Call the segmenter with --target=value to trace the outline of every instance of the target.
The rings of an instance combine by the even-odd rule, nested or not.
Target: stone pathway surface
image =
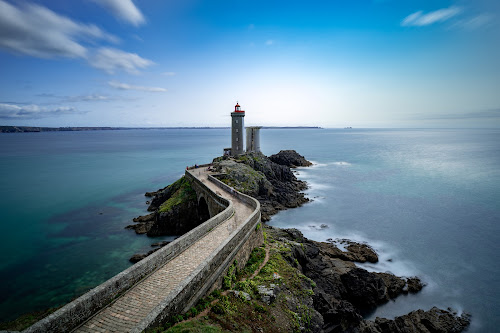
[[[242,223],[247,219],[254,209],[220,188],[208,180],[208,171],[200,169],[191,170],[192,174],[199,179],[212,190],[219,193],[223,197],[232,201],[236,213],[229,219],[219,225],[183,252],[133,287],[111,304],[102,310],[78,328],[73,332],[129,332],[144,318],[178,285],[200,264]]]

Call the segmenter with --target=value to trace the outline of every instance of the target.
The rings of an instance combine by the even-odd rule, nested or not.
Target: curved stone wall
[[[257,200],[234,190],[214,177],[208,175],[209,180],[214,183],[223,190],[229,190],[234,196],[248,204],[255,209],[252,213],[215,251],[184,280],[177,290],[174,291],[165,299],[142,321],[138,325],[132,332],[139,333],[146,329],[158,326],[168,318],[174,315],[185,312],[207,293],[222,277],[242,249],[246,250],[243,260],[243,265],[248,259],[250,251],[244,245],[259,243],[259,240],[263,241],[262,228],[256,228],[261,219],[260,204]],[[186,176],[206,188],[213,193],[206,185],[193,176],[186,172]],[[247,242],[255,234],[258,241]]]
[[[28,328],[25,332],[66,332],[71,331],[114,300],[127,290],[161,266],[171,260],[219,224],[225,221],[234,214],[234,207],[231,201],[223,198],[214,193],[207,185],[191,174],[193,167],[186,171],[186,177],[195,183],[200,188],[210,194],[210,198],[218,204],[226,207],[223,211],[184,235],[122,272]],[[262,228],[256,228],[261,219],[260,203],[255,199],[234,190],[214,177],[208,176],[209,181],[214,183],[223,190],[228,191],[240,200],[250,205],[254,210],[242,224],[238,226],[225,241],[174,290],[143,320],[136,327],[132,332],[141,332],[146,329],[157,326],[168,317],[186,311],[217,284],[221,281],[223,276],[236,257],[240,263],[245,263],[252,248],[263,242]]]
[[[108,280],[45,318],[36,323],[23,332],[66,332],[70,331],[85,321],[98,311],[107,305],[138,282],[161,266],[171,260],[203,236],[213,228],[226,220],[232,216],[234,212],[234,208],[232,202],[217,196],[218,203],[225,204],[227,208],[220,213],[159,250]]]

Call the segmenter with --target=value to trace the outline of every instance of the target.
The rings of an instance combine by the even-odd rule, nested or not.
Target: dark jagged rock
[[[129,260],[130,261],[134,263],[135,263],[143,259],[152,254],[160,249],[161,248],[157,248],[152,250],[151,250],[144,254],[136,254],[132,256]]]
[[[456,333],[464,331],[470,325],[470,315],[464,313],[459,316],[450,309],[444,310],[434,307],[428,311],[417,310],[405,315],[397,317],[393,320],[378,317],[373,321],[364,320],[352,333],[408,333],[412,332],[419,333]]]
[[[415,293],[420,291],[423,287],[424,286],[418,277],[412,277],[407,279],[407,291],[411,293]]]
[[[311,166],[312,164],[311,162],[306,160],[303,156],[299,154],[294,150],[282,150],[277,154],[269,156],[269,159],[277,164],[287,166],[291,168],[294,168],[302,166]]]
[[[177,235],[181,235],[189,231],[197,226],[202,222],[198,216],[196,199],[192,200],[184,201],[164,212],[159,211],[155,215],[155,221],[147,232],[147,236]]]
[[[151,244],[151,247],[162,247],[167,245],[172,242],[168,241],[162,241],[160,242],[159,242]]]
[[[133,219],[133,222],[145,222],[154,221],[154,213],[152,213],[144,216],[140,216]]]
[[[346,293],[344,296],[347,300],[360,310],[364,311],[373,309],[378,305],[387,302],[390,298],[388,294],[388,289],[383,278],[374,273],[372,273],[360,268],[355,268],[340,276],[342,283],[346,289]]]
[[[266,227],[267,231],[275,239],[289,244],[291,251],[282,254],[285,260],[292,266],[297,268],[306,276],[315,282],[313,305],[323,318],[322,332],[380,333],[385,332],[403,333],[408,332],[460,332],[468,326],[470,320],[467,315],[459,317],[449,311],[440,310],[436,308],[429,311],[418,310],[404,316],[391,320],[378,318],[374,321],[363,320],[362,314],[373,309],[377,306],[408,292],[412,290],[416,292],[423,286],[419,279],[415,277],[405,279],[388,273],[372,273],[356,266],[352,261],[360,261],[359,255],[366,256],[365,250],[370,249],[368,256],[376,258],[376,253],[370,247],[366,248],[359,244],[346,240],[342,240],[342,244],[348,244],[346,252],[339,249],[332,243],[316,242],[305,238],[298,229],[283,229]]]
[[[323,253],[333,258],[339,258],[344,260],[358,262],[363,263],[368,261],[369,262],[374,263],[378,262],[378,257],[376,253],[370,246],[366,244],[362,244],[343,239],[341,242],[343,244],[349,244],[346,248],[347,251],[343,251],[336,246],[334,241],[329,239],[327,243],[318,243],[318,246],[322,249]]]
[[[161,189],[157,189],[159,190],[151,192],[146,192],[145,195],[147,197],[153,197],[159,193],[167,189],[168,186],[165,187]]]
[[[150,221],[146,222],[141,222],[133,225],[129,225],[124,228],[128,229],[133,229],[138,234],[145,234],[150,230],[154,223],[154,221]]]
[[[138,262],[148,256],[146,255],[148,254],[135,254],[128,260],[133,263],[137,263]]]
[[[132,220],[138,224],[126,226],[127,229],[134,229],[137,234],[148,234],[148,236],[176,235],[183,234],[205,221],[205,217],[201,218],[198,214],[196,195],[188,180],[182,177],[179,180],[166,187],[155,192],[149,192],[145,195],[154,195],[148,210],[154,212],[144,216],[140,216]]]
[[[220,179],[243,193],[253,196],[261,203],[261,215],[263,221],[268,221],[271,215],[275,214],[281,210],[298,207],[304,203],[309,201],[302,192],[308,187],[305,182],[298,180],[288,166],[277,164],[261,153],[250,153],[239,156],[236,160],[219,158],[214,160],[214,166],[216,170],[225,175]]]
[[[388,297],[392,299],[397,297],[399,295],[407,292],[405,288],[407,284],[407,283],[404,279],[388,273],[373,273],[382,279],[387,287],[387,293]]]

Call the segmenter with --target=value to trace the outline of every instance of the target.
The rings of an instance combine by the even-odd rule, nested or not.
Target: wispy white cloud
[[[150,87],[140,86],[130,85],[128,84],[115,81],[110,81],[109,80],[108,85],[114,88],[122,90],[133,90],[151,92],[165,92],[168,90],[167,89],[159,87]]]
[[[45,7],[35,4],[21,2],[17,7],[3,0],[0,0],[0,47],[12,52],[40,58],[52,58],[63,57],[84,59],[92,66],[112,74],[120,70],[136,74],[140,70],[153,64],[152,60],[145,59],[134,53],[129,53],[115,48],[107,47],[95,48],[95,42],[102,41],[116,43],[118,38],[104,31],[92,24],[84,24],[74,21],[67,17],[58,14]],[[85,43],[91,44],[91,48],[87,47]]]
[[[267,45],[273,45],[274,44],[274,40],[268,40],[264,43]]]
[[[110,74],[114,74],[118,70],[123,70],[129,73],[135,74],[139,73],[139,69],[142,69],[154,64],[151,60],[145,59],[134,53],[129,53],[113,48],[103,47],[98,50],[97,53],[88,59],[91,66],[105,71]]]
[[[91,39],[104,40],[112,42],[118,42],[117,38],[101,30],[97,26],[79,23],[58,14],[46,8],[39,5],[26,3],[21,3],[20,7],[16,7],[2,0],[0,0],[0,47],[4,48],[16,53],[26,54],[31,56],[45,58],[61,57],[80,58],[87,58],[88,49],[82,45],[80,41]]]
[[[73,107],[67,107],[67,106],[51,108],[44,107],[34,104],[23,105],[15,104],[0,103],[0,119],[37,119],[52,116],[56,116],[74,114],[79,114],[86,113],[77,109]]]
[[[90,95],[89,95],[69,96],[65,98],[65,101],[70,102],[78,102],[82,101],[85,102],[104,101],[110,101],[112,98],[110,96],[97,94],[92,94]]]
[[[475,30],[483,27],[488,25],[494,21],[494,19],[493,15],[489,14],[485,14],[483,13],[470,18],[463,19],[458,21],[454,24],[453,24],[452,28],[461,28],[467,30]]]
[[[439,22],[443,22],[448,20],[456,16],[462,12],[462,8],[460,7],[452,6],[452,7],[440,9],[435,11],[430,12],[426,14],[422,11],[418,11],[407,16],[401,23],[402,26],[425,26],[433,24]]]
[[[105,101],[109,101],[113,99],[111,96],[99,94],[82,95],[68,96],[62,96],[54,94],[46,93],[40,93],[42,94],[37,94],[38,97],[51,98],[55,98],[59,100],[63,103],[66,102],[82,102]]]
[[[146,22],[144,16],[131,0],[95,0],[93,1],[101,5],[110,11],[116,16],[120,19],[137,26]]]

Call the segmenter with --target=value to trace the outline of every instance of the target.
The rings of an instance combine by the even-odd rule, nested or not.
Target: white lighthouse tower
[[[243,131],[244,127],[244,121],[245,111],[241,109],[240,105],[237,103],[235,106],[234,112],[231,112],[232,121],[231,132],[231,155],[236,156],[244,153],[244,135]]]

